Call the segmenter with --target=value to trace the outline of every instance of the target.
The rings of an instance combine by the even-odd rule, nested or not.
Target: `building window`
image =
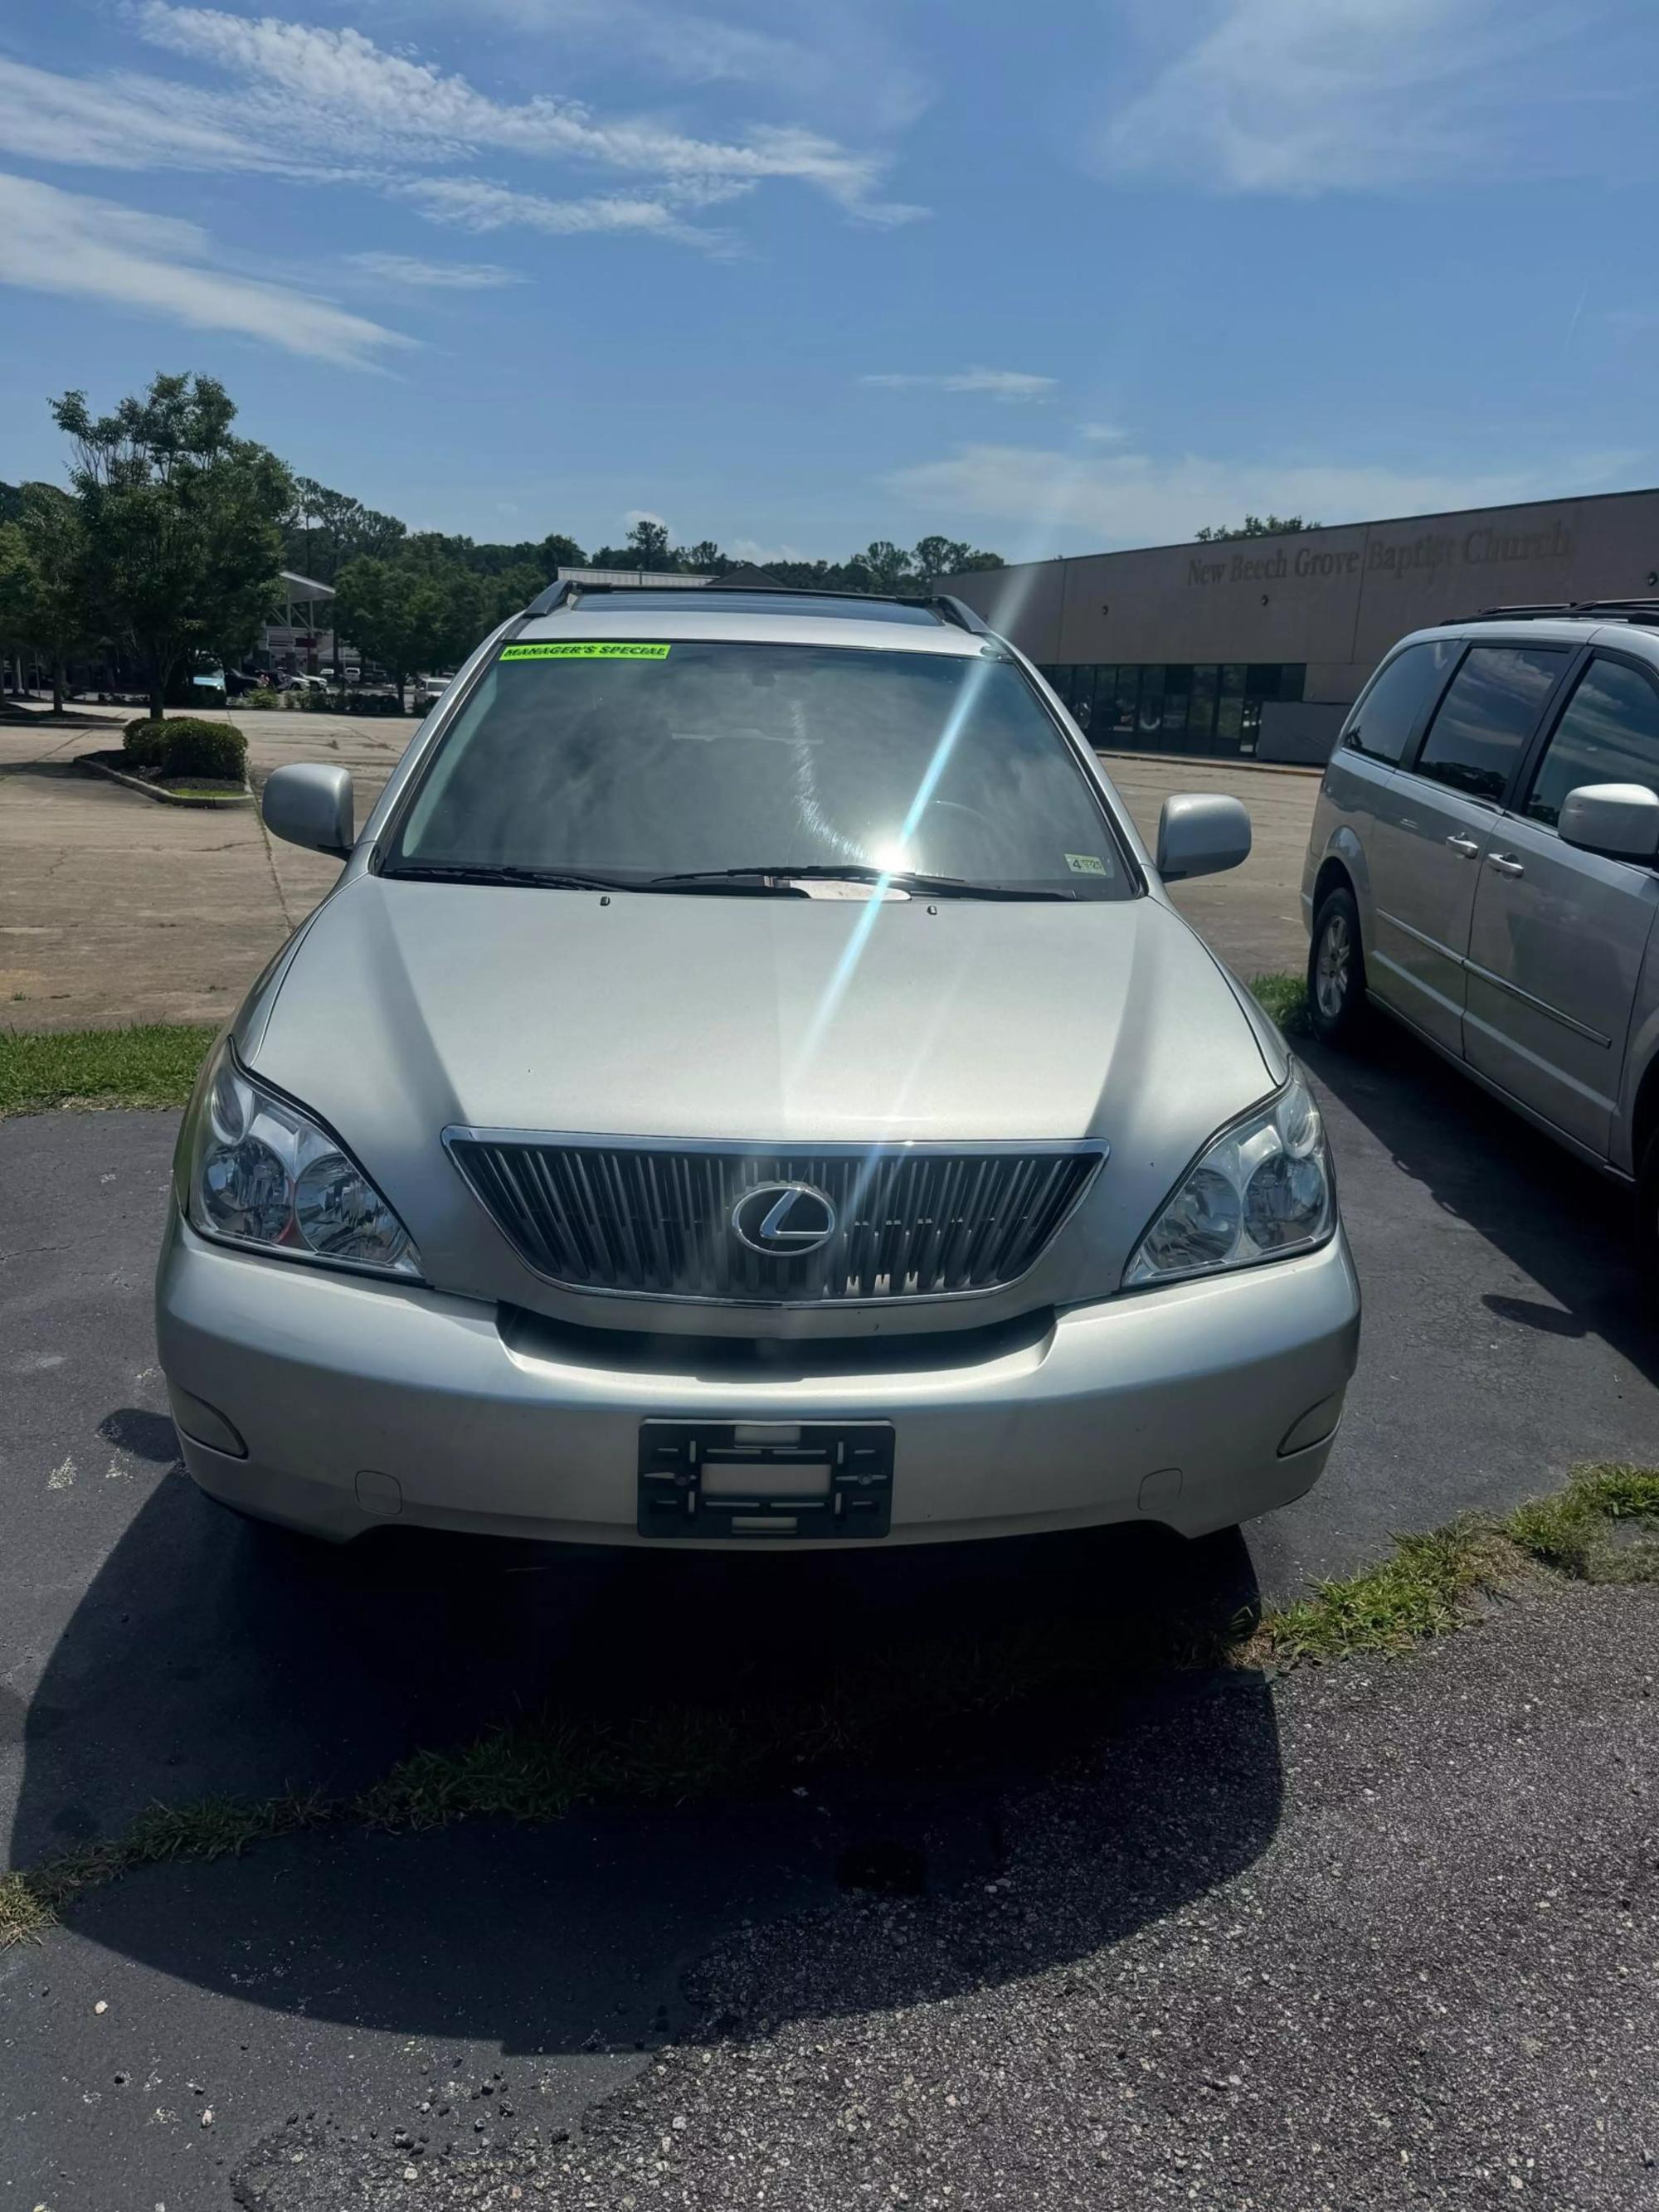
[[[1097,747],[1194,753],[1255,752],[1263,703],[1301,700],[1305,680],[1304,664],[1073,664],[1042,671],[1073,716]]]
[[[1219,684],[1219,667],[1214,664],[1201,664],[1192,667],[1187,725],[1187,750],[1195,753],[1206,753],[1214,743],[1216,710]]]
[[[1144,739],[1156,737],[1161,731],[1165,671],[1163,664],[1145,665],[1141,670],[1139,708],[1136,727],[1138,736]]]

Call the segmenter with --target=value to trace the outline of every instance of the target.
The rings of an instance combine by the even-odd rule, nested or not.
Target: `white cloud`
[[[243,80],[234,110],[244,125],[302,149],[362,161],[453,161],[481,149],[538,158],[568,160],[695,185],[789,179],[814,186],[850,213],[878,224],[906,220],[920,211],[875,198],[887,158],[851,149],[823,134],[798,127],[755,126],[738,140],[701,139],[649,118],[602,118],[580,101],[542,94],[520,102],[501,102],[426,63],[386,52],[354,28],[335,29],[143,0],[136,19],[142,34],[157,46],[216,66]]]
[[[0,150],[32,161],[125,170],[173,169],[214,172],[267,170],[321,179],[331,173],[277,147],[267,147],[236,122],[233,109],[185,87],[128,72],[81,81],[0,58]]]
[[[389,283],[419,289],[489,289],[525,283],[521,275],[495,264],[438,262],[402,253],[365,251],[343,256],[346,265],[365,276]]]
[[[901,469],[885,478],[885,489],[903,499],[930,525],[958,529],[971,519],[1016,526],[1023,537],[1018,558],[1053,553],[1058,532],[1107,548],[1184,541],[1206,525],[1233,522],[1248,512],[1299,513],[1329,524],[1487,505],[1604,487],[1627,474],[1636,458],[1629,453],[1583,453],[1506,469],[1413,469],[1312,461],[1240,461],[1195,455],[1158,456],[1139,452],[1089,457],[1021,446],[979,444],[963,447],[954,455]]]
[[[1085,422],[1078,426],[1078,435],[1082,439],[1091,443],[1103,444],[1117,444],[1126,441],[1130,434],[1123,428],[1109,423],[1097,422]]]
[[[665,529],[669,528],[665,519],[653,510],[629,509],[624,514],[623,521],[626,528],[630,531],[642,523],[648,523]]]
[[[606,62],[694,84],[740,83],[788,100],[798,114],[805,102],[815,115],[829,112],[856,119],[860,128],[892,128],[912,120],[927,104],[929,88],[926,75],[900,59],[879,6],[844,0],[826,15],[796,10],[786,33],[776,27],[781,11],[766,7],[763,28],[684,8],[678,0],[477,0],[477,4],[504,24],[540,35],[554,33],[563,48],[598,49]]]
[[[1056,386],[1055,378],[1030,373],[975,367],[963,371],[932,373],[874,373],[863,375],[858,380],[866,386],[895,390],[929,389],[959,393],[982,394],[1003,400],[1025,401],[1044,398]]]
[[[665,199],[641,194],[605,195],[580,200],[558,200],[514,190],[486,179],[471,178],[421,178],[399,180],[393,188],[398,196],[414,203],[430,219],[481,234],[517,226],[554,235],[634,233],[720,250],[727,244],[724,234],[688,224]]]
[[[305,355],[355,368],[371,367],[382,351],[413,342],[375,323],[289,288],[255,282],[206,264],[211,241],[192,223],[145,213],[9,174],[0,174],[0,283],[50,293],[88,297],[185,323],[191,327],[234,331]]]
[[[1109,118],[1099,149],[1108,168],[1239,191],[1311,194],[1334,190],[1419,185],[1485,168],[1513,125],[1514,90],[1505,64],[1571,26],[1570,14],[1531,0],[1220,0],[1207,10],[1208,27]],[[1186,27],[1186,10],[1169,19]]]

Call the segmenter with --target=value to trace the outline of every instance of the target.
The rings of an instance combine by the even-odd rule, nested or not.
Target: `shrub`
[[[244,695],[243,704],[250,709],[270,709],[280,706],[280,696],[276,690],[261,687],[252,690]]]
[[[158,721],[141,718],[126,727],[123,746],[130,766],[157,771],[164,776],[193,775],[238,782],[246,781],[246,742],[242,733],[229,724],[189,717],[168,717]]]
[[[140,716],[125,726],[123,745],[128,765],[136,769],[159,767],[164,757],[167,722]]]
[[[246,742],[242,733],[229,724],[185,717],[169,719],[164,726],[162,773],[167,776],[192,775],[241,782],[246,780]]]

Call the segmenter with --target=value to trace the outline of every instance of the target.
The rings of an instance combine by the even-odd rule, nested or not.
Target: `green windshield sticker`
[[[1105,865],[1100,856],[1067,853],[1065,857],[1072,872],[1081,874],[1103,876],[1108,872]]]
[[[669,643],[621,642],[574,641],[543,643],[510,644],[503,647],[500,658],[504,661],[561,659],[660,659],[667,658],[671,649]]]

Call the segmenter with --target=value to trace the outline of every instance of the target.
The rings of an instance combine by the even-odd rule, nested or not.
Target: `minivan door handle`
[[[1480,849],[1478,841],[1462,835],[1448,836],[1445,841],[1448,846],[1467,858],[1477,857]]]
[[[1504,854],[1491,851],[1487,855],[1488,863],[1498,872],[1505,875],[1517,878],[1524,875],[1524,866],[1512,854]]]

